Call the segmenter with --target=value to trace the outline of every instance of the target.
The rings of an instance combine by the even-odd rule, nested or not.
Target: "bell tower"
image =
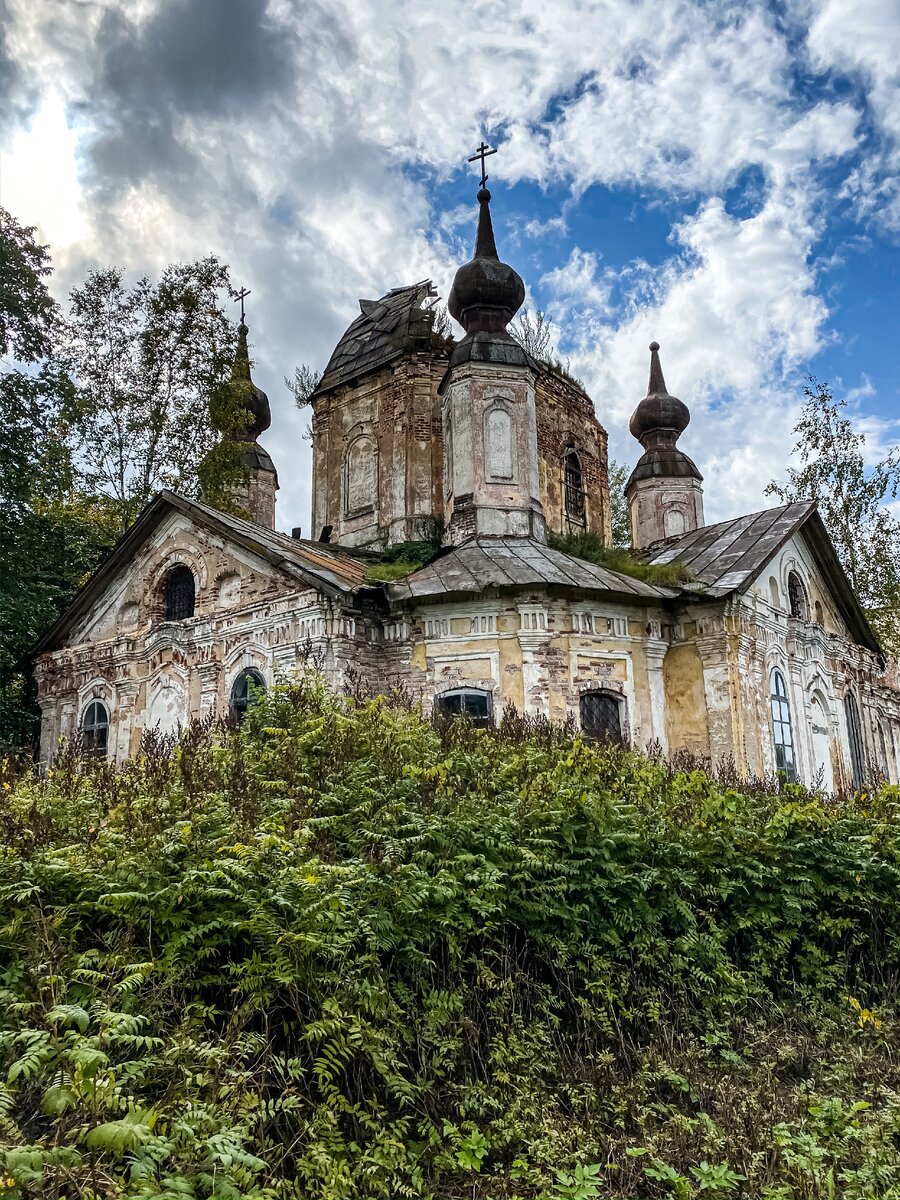
[[[537,366],[506,329],[525,299],[524,283],[516,271],[498,258],[483,163],[487,148],[483,143],[475,157],[482,158],[482,181],[477,197],[479,209],[474,257],[457,271],[448,301],[449,312],[464,328],[466,336],[453,351],[441,388],[444,449],[444,508],[446,520],[445,543],[457,545],[475,536],[529,537],[546,540],[546,530],[539,486],[535,389]]]

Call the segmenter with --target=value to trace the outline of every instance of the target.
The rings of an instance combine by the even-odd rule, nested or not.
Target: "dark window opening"
[[[247,668],[240,673],[233,683],[230,698],[230,710],[239,722],[243,720],[247,710],[258,697],[265,692],[266,688],[265,682],[260,672],[252,668]]]
[[[848,692],[844,699],[844,705],[848,734],[851,762],[852,780],[854,788],[861,789],[863,785],[865,776],[865,761],[858,705],[854,693]]]
[[[449,716],[462,716],[478,727],[490,727],[492,723],[492,707],[490,693],[480,690],[459,689],[441,694],[435,698],[434,705],[436,713]]]
[[[789,701],[785,681],[781,672],[775,668],[771,675],[771,693],[770,698],[777,773],[784,775],[789,780],[796,779],[796,764],[793,743]]]
[[[573,449],[569,449],[566,453],[564,459],[564,475],[565,509],[568,520],[583,524],[585,520],[585,496],[582,467],[577,452]]]
[[[193,617],[195,610],[195,584],[193,575],[189,568],[183,565],[178,565],[171,570],[166,577],[164,587],[165,621],[180,621]]]
[[[100,701],[94,700],[88,706],[85,712],[82,723],[82,747],[85,752],[99,756],[105,756],[108,748],[109,718],[105,705]]]
[[[795,618],[803,620],[808,620],[808,602],[804,586],[798,574],[792,571],[788,577],[788,594],[790,615]]]
[[[582,731],[588,737],[620,743],[624,741],[622,722],[623,701],[617,694],[603,691],[590,691],[582,694],[580,698],[580,714]]]

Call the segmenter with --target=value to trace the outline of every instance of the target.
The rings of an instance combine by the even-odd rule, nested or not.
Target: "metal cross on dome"
[[[245,314],[244,303],[245,297],[251,294],[250,289],[243,288],[235,294],[234,302],[240,301],[241,305],[241,324],[245,324]]]
[[[483,140],[475,153],[466,160],[470,163],[480,159],[482,176],[481,179],[481,187],[485,188],[488,176],[485,171],[485,165],[484,161],[487,156],[497,153],[497,149],[490,149]]]

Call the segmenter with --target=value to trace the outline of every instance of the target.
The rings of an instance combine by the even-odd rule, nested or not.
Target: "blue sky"
[[[272,399],[274,425],[265,437],[280,472],[279,526],[309,525],[309,446],[281,378],[301,361],[320,368],[363,298],[430,275],[445,298],[455,269],[472,250],[477,176],[464,160],[483,135],[501,151],[488,160],[500,253],[524,275],[531,303],[550,313],[558,349],[590,390],[616,459],[631,464],[641,452],[626,432],[628,417],[645,390],[649,340],[659,339],[669,389],[690,405],[693,419],[681,442],[706,475],[706,511],[710,521],[765,506],[764,485],[787,467],[804,376],[811,371],[849,399],[873,453],[900,438],[900,393],[895,350],[900,254],[900,16],[896,0],[785,0],[779,3],[714,4],[687,0],[450,0],[438,8],[407,0],[131,0],[127,3],[12,0],[7,15],[2,191],[4,203],[51,244],[60,296],[93,265],[120,264],[133,275],[215,251],[253,293],[248,310],[258,380]]]

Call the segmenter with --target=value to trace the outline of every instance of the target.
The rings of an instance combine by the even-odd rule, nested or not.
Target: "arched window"
[[[109,728],[109,719],[108,712],[104,703],[98,700],[92,700],[86,708],[82,722],[82,747],[85,752],[99,756],[105,756],[107,752]]]
[[[582,731],[589,737],[620,743],[624,741],[623,718],[624,701],[617,693],[599,690],[581,693],[580,702],[580,715]]]
[[[574,448],[569,448],[566,452],[564,458],[564,489],[565,509],[568,520],[582,524],[585,524],[585,495],[582,469],[579,456]]]
[[[805,588],[797,572],[791,571],[788,576],[788,588],[789,610],[791,616],[801,620],[808,620],[809,608]]]
[[[378,496],[378,456],[377,443],[371,435],[363,433],[357,436],[349,445],[345,465],[345,516],[361,515],[375,510]]]
[[[850,753],[852,780],[854,788],[861,789],[863,785],[865,776],[865,760],[858,705],[853,692],[848,692],[844,698],[844,706],[848,735]]]
[[[770,680],[770,696],[774,744],[775,748],[776,770],[790,780],[796,779],[796,763],[793,744],[790,707],[785,679],[780,670],[772,669]]]
[[[484,414],[484,435],[486,475],[489,479],[504,480],[512,479],[515,474],[514,458],[513,423],[509,412],[503,405],[498,403],[489,408]]]
[[[815,623],[824,628],[824,614],[823,607],[820,601],[816,600],[814,605]]]
[[[193,574],[187,566],[178,564],[166,575],[164,586],[164,608],[166,621],[180,621],[193,617],[195,610],[195,584]]]
[[[490,727],[493,722],[491,693],[478,689],[455,689],[435,696],[434,703],[435,712],[447,716],[464,716],[473,724],[480,727]]]
[[[770,576],[769,580],[770,602],[773,608],[777,609],[780,607],[779,596],[779,590],[777,581],[774,576]]]
[[[252,668],[245,668],[236,678],[232,686],[230,697],[230,709],[233,716],[240,722],[250,706],[266,689],[265,681],[260,672]]]

